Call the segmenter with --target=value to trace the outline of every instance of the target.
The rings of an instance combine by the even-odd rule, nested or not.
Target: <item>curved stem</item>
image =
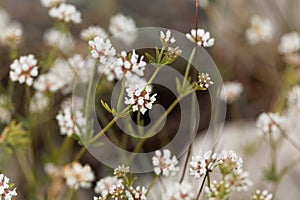
[[[146,196],[147,196],[149,192],[156,182],[158,180],[159,176],[157,174],[152,180],[148,187],[146,194]]]
[[[204,177],[202,182],[201,185],[200,189],[196,198],[196,200],[199,200],[204,186],[206,179],[208,174],[207,173]]]

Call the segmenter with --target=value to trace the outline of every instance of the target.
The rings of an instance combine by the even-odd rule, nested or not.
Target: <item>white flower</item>
[[[66,182],[67,186],[68,186],[75,189],[76,191],[79,187],[84,188],[90,188],[91,186],[91,182],[94,181],[95,177],[93,171],[92,171],[90,166],[87,164],[83,166],[78,162],[74,162],[64,167],[63,175],[66,180]]]
[[[196,43],[200,46],[206,47],[210,47],[214,45],[215,39],[213,38],[211,38],[210,33],[205,31],[204,29],[196,29],[198,30],[192,29],[190,34],[188,33],[187,32],[186,37],[191,41]]]
[[[167,30],[166,33],[165,33],[161,31],[160,32],[160,41],[163,43],[161,44],[167,45],[172,44],[177,41],[175,39],[175,38],[171,36],[171,31],[169,30]]]
[[[127,88],[132,88],[130,89],[135,90],[142,87],[146,87],[147,83],[147,81],[143,78],[134,74],[128,79],[126,79],[125,86]]]
[[[274,33],[273,26],[270,20],[269,19],[261,18],[260,16],[254,15],[251,19],[251,25],[246,31],[246,38],[249,43],[253,45],[258,43],[262,41],[263,42],[268,42],[272,40]]]
[[[222,100],[228,102],[226,103],[231,103],[239,99],[240,96],[243,90],[243,86],[240,82],[234,81],[230,82],[228,82],[224,83],[224,84],[221,91],[220,97]]]
[[[112,188],[113,188],[118,185],[122,183],[122,180],[115,177],[108,176],[100,180],[96,183],[96,185],[95,190],[94,188],[95,193],[100,194],[103,196],[106,196],[111,193]]]
[[[40,75],[34,83],[33,85],[36,90],[40,92],[55,92],[62,88],[65,85],[63,81],[57,76],[53,73],[49,73],[51,72],[44,74]]]
[[[242,191],[247,191],[249,187],[253,185],[253,182],[247,177],[249,176],[248,172],[244,172],[244,171],[240,169],[234,173],[228,174],[225,178],[225,182],[231,186],[231,188],[239,192]]]
[[[16,188],[15,187],[12,191],[11,189],[9,181],[9,178],[4,175],[5,174],[0,174],[0,195],[1,199],[6,200],[10,200],[13,198],[11,197],[17,196]]]
[[[49,11],[49,16],[56,19],[61,20],[67,23],[69,23],[71,22],[75,24],[78,24],[82,22],[81,14],[76,8],[74,5],[64,3],[60,3],[58,7],[52,7]]]
[[[300,49],[300,37],[299,33],[295,32],[291,32],[286,34],[281,37],[280,42],[278,48],[279,52],[283,54],[291,54],[299,51]]]
[[[146,88],[142,87],[135,90],[128,88],[126,89],[127,95],[130,98],[125,97],[125,104],[130,105],[132,105],[132,109],[134,111],[132,112],[139,111],[143,114],[145,114],[146,111],[152,109],[152,105],[156,100],[155,96],[158,94],[152,94],[154,95],[150,96],[151,91],[151,87],[150,86],[146,86]]]
[[[136,40],[137,36],[136,26],[134,21],[131,17],[127,17],[120,13],[114,16],[110,19],[109,30],[114,36],[124,42],[125,44],[129,45],[133,43]]]
[[[144,75],[145,65],[146,67],[146,62],[142,60],[145,57],[137,55],[134,49],[130,56],[124,51],[121,52],[120,58],[118,58],[118,60],[115,64],[114,70],[116,75],[117,80],[121,80],[124,75],[126,76],[126,79],[130,79],[133,75],[142,76]]]
[[[207,8],[209,4],[209,0],[199,0],[199,6],[204,9]]]
[[[21,84],[25,83],[29,86],[31,86],[33,83],[33,78],[38,76],[38,70],[37,61],[34,56],[35,55],[30,54],[29,55],[23,56],[22,56],[18,59],[14,60],[14,61],[10,66],[10,79],[15,82],[16,81],[17,81]]]
[[[169,149],[165,149],[162,151],[159,150],[155,151],[155,156],[152,157],[152,163],[154,167],[154,171],[156,175],[158,175],[162,174],[162,175],[167,177],[170,176],[175,176],[178,171],[179,171],[178,162],[178,161],[175,155],[171,156],[171,153]]]
[[[146,193],[147,193],[147,189],[144,187],[139,186],[135,187],[135,188],[131,186],[128,191],[127,189],[125,192],[125,194],[128,199],[129,200],[147,200]]]
[[[207,197],[208,200],[225,199],[227,199],[230,192],[231,192],[231,188],[230,184],[227,183],[223,181],[218,182],[215,180],[211,183],[210,187],[206,186],[205,185],[204,192],[206,193]]]
[[[198,78],[198,82],[200,89],[205,90],[207,90],[210,86],[211,85],[215,84],[213,83],[215,82],[211,81],[211,78],[209,74],[207,73],[199,73]]]
[[[57,166],[52,163],[47,163],[46,165],[45,163],[44,170],[49,177],[53,179],[57,178],[61,178],[63,175],[63,168],[61,166]]]
[[[0,124],[3,123],[8,123],[11,119],[11,107],[10,109],[11,105],[10,98],[7,96],[3,94],[1,94],[0,97]]]
[[[21,24],[17,23],[18,22],[14,22],[9,24],[5,27],[5,28],[1,30],[0,36],[0,40],[2,44],[12,47],[19,45],[22,39],[23,33],[22,27]]]
[[[217,165],[217,159],[218,155],[210,150],[203,155],[199,154],[195,156],[192,156],[192,158],[189,164],[190,164],[190,170],[189,168],[190,174],[190,175],[195,177],[196,178],[201,178],[202,176],[207,174],[207,173],[212,171]]]
[[[195,191],[195,190],[192,186],[192,185],[186,182],[182,182],[182,183],[175,182],[175,184],[170,187],[168,187],[167,191],[163,195],[162,199],[165,200],[192,200],[196,198]]]
[[[277,113],[263,113],[261,114],[260,114],[256,122],[256,125],[258,129],[259,133],[259,134],[263,135],[272,134],[275,140],[276,139],[277,139],[281,132],[281,131],[285,129],[286,119],[285,117],[281,116]]]
[[[270,193],[266,190],[260,191],[261,190],[256,190],[256,193],[252,195],[252,200],[272,200],[273,198],[273,194]]]
[[[89,26],[89,27],[83,30],[82,30],[80,35],[81,39],[87,41],[92,40],[96,37],[103,38],[107,38],[108,36],[108,35],[103,28],[102,28],[98,26]]]
[[[55,7],[59,5],[61,3],[65,2],[65,0],[41,0],[42,7],[43,6],[47,8]]]
[[[53,47],[57,48],[63,52],[68,53],[72,50],[75,45],[74,39],[73,38],[71,34],[67,32],[62,32],[52,28],[46,31],[43,38],[45,44],[51,47]]]
[[[43,93],[38,92],[31,98],[30,102],[29,109],[31,113],[40,113],[44,111],[49,105],[49,101],[48,97],[43,94]]]
[[[56,116],[60,129],[60,133],[63,135],[71,136],[73,134],[80,136],[82,132],[84,132],[86,128],[86,121],[83,115],[83,114],[78,107],[74,105],[73,107],[77,109],[76,110],[72,110],[72,103],[74,102],[69,103],[70,101],[68,100],[62,104],[62,108]]]
[[[111,64],[111,58],[112,58],[116,55],[116,51],[114,47],[112,45],[109,39],[104,40],[103,38],[95,37],[94,39],[89,41],[89,45],[91,48],[91,52],[90,52],[92,57],[99,60],[100,63],[106,66],[109,64]]]
[[[223,150],[219,155],[217,159],[218,164],[220,164],[224,172],[225,171],[228,173],[234,172],[235,173],[239,173],[243,165],[243,160],[240,156],[239,158],[236,153],[231,150]]]

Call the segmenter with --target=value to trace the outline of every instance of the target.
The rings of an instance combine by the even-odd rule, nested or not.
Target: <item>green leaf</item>
[[[160,52],[159,51],[158,47],[155,47],[156,53],[156,60],[158,60]]]
[[[101,99],[101,103],[104,108],[110,113],[112,113],[113,112],[109,105],[105,102],[102,100]]]
[[[176,89],[179,94],[181,90],[181,85],[180,81],[176,76],[175,80],[176,84]]]
[[[149,60],[150,63],[157,63],[156,59],[149,54],[147,53],[145,53],[145,55]]]

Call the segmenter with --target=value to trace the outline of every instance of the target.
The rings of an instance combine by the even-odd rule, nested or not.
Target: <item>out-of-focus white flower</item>
[[[133,43],[136,40],[137,36],[136,25],[134,21],[131,17],[127,17],[120,13],[111,18],[110,21],[109,27],[109,31],[117,38],[124,42],[125,44],[129,45]]]
[[[280,42],[278,48],[279,52],[283,54],[291,54],[299,51],[300,49],[300,34],[297,32],[291,32],[286,34],[281,37]]]
[[[234,81],[230,82],[228,82],[224,83],[224,84],[221,91],[220,98],[224,101],[225,101],[230,104],[239,99],[240,96],[243,90],[243,86],[240,82]]]
[[[146,88],[142,87],[135,90],[134,90],[131,88],[126,88],[127,96],[129,97],[125,97],[125,104],[130,105],[132,105],[132,108],[133,112],[138,111],[139,111],[143,114],[145,114],[146,111],[152,109],[152,106],[153,104],[156,100],[155,96],[157,95],[156,93],[151,96],[150,97],[151,92],[151,88],[150,86],[146,86]]]
[[[8,25],[10,20],[10,16],[6,11],[1,8],[0,9],[0,30],[4,30],[7,25]]]
[[[0,124],[3,123],[8,123],[11,119],[11,102],[9,97],[3,94],[1,94],[0,97]]]
[[[135,188],[132,186],[128,189],[130,190],[126,190],[125,193],[126,197],[131,200],[147,200],[146,193],[147,193],[147,189],[145,187],[137,186]]]
[[[111,64],[111,58],[112,58],[116,55],[116,51],[114,47],[112,45],[109,39],[105,39],[97,37],[93,38],[95,39],[89,41],[89,45],[91,48],[91,52],[90,52],[92,57],[99,60],[100,63],[106,66],[109,64]]]
[[[74,5],[64,3],[60,3],[58,7],[52,7],[49,11],[49,16],[56,19],[63,21],[67,23],[71,23],[78,24],[82,22],[81,14],[76,8]]]
[[[222,150],[217,159],[218,161],[218,165],[219,163],[223,170],[223,171],[229,173],[233,172],[235,173],[239,173],[243,165],[243,159],[237,155],[234,151],[230,150]]]
[[[62,105],[60,110],[56,117],[57,120],[60,128],[60,132],[62,135],[66,135],[70,137],[72,134],[81,135],[81,132],[85,132],[86,126],[86,121],[84,117],[82,112],[80,111],[80,107],[78,107],[73,104],[74,106],[73,105],[74,109],[76,106],[76,110],[72,110],[72,104],[71,100],[66,100]]]
[[[46,31],[43,38],[45,44],[51,47],[53,47],[57,48],[63,52],[68,53],[72,50],[75,45],[75,42],[71,34],[69,33],[65,33],[52,28]]]
[[[256,190],[256,193],[252,195],[252,200],[272,200],[273,198],[273,194],[270,193],[266,190],[260,191],[261,190]]]
[[[178,171],[179,171],[178,162],[178,161],[175,155],[171,156],[171,152],[169,149],[165,149],[162,151],[159,150],[155,151],[155,156],[152,157],[152,163],[154,167],[154,171],[156,175],[158,175],[162,174],[162,175],[167,177],[171,176],[175,176]]]
[[[230,185],[230,187],[234,190],[239,191],[237,192],[243,191],[247,191],[249,187],[253,185],[253,182],[248,178],[249,174],[241,169],[233,173],[229,174],[225,177],[225,182]]]
[[[258,43],[261,42],[268,42],[272,40],[274,33],[273,25],[269,19],[263,18],[257,15],[253,15],[251,19],[251,25],[246,31],[246,38],[249,43],[253,45]]]
[[[195,177],[196,178],[200,178],[204,175],[205,175],[209,172],[210,172],[216,167],[218,163],[217,162],[218,155],[210,150],[203,155],[200,154],[193,156],[189,164],[190,164],[190,170],[189,168],[190,174],[190,175]]]
[[[172,44],[177,41],[175,39],[175,38],[171,36],[171,31],[169,30],[167,30],[166,33],[165,33],[161,31],[160,32],[160,41],[163,43],[161,44],[167,45]]]
[[[93,40],[95,37],[104,38],[104,39],[108,37],[108,35],[104,29],[99,26],[90,26],[87,28],[82,30],[80,35],[81,39],[86,41]]]
[[[288,105],[289,107],[293,107],[296,106],[300,111],[300,85],[295,85],[297,86],[293,86],[289,92],[288,96],[287,97],[288,101]]]
[[[40,75],[34,83],[33,85],[34,87],[37,91],[45,93],[46,92],[55,92],[62,88],[64,86],[64,82],[58,78],[55,74],[49,72],[49,73],[44,74]]]
[[[52,163],[47,163],[46,165],[45,163],[44,170],[48,176],[54,179],[58,177],[61,178],[63,175],[63,168],[61,166],[57,166]]]
[[[207,197],[207,199],[211,200],[220,199],[227,199],[230,192],[231,192],[231,188],[230,184],[227,183],[223,181],[218,182],[215,180],[211,183],[210,187],[206,186],[205,185],[204,192],[206,193]]]
[[[277,139],[281,132],[281,131],[285,129],[286,119],[285,117],[281,116],[277,113],[263,113],[261,114],[260,114],[256,122],[256,125],[258,129],[259,133],[259,134],[263,135],[272,134],[273,138],[276,139]]]
[[[90,188],[91,186],[91,182],[95,180],[95,177],[93,172],[91,168],[88,164],[84,165],[84,166],[80,164],[81,163],[75,161],[75,162],[72,163],[65,166],[64,169],[63,174],[66,181],[67,186],[68,186],[75,189],[76,191],[79,187],[84,188]]]
[[[192,29],[191,32],[186,34],[186,37],[191,41],[197,43],[197,45],[205,47],[210,47],[214,45],[215,39],[211,37],[210,33],[205,31],[204,29],[196,29],[198,30]]]
[[[29,86],[31,86],[33,83],[33,78],[38,76],[38,70],[37,61],[34,56],[35,55],[30,54],[29,55],[23,56],[22,56],[18,59],[14,60],[14,61],[10,66],[10,79],[15,82],[16,81],[17,81],[21,84],[25,83]]]
[[[64,0],[41,0],[42,7],[43,6],[47,8],[56,7],[60,4],[66,1]]]
[[[9,181],[9,178],[4,175],[5,174],[0,174],[0,195],[1,199],[6,200],[10,200],[15,196],[17,196],[16,188],[12,189],[11,188]]]
[[[209,0],[199,0],[199,6],[204,9],[207,8],[209,4]]]
[[[186,182],[182,182],[182,183],[175,182],[175,184],[170,187],[168,187],[167,191],[164,193],[162,199],[167,200],[192,200],[196,198],[195,191],[194,193],[195,189],[192,186],[192,185]]]
[[[100,194],[103,196],[106,196],[112,192],[112,188],[114,188],[118,185],[122,183],[122,180],[115,177],[108,176],[100,180],[96,183],[96,185],[95,190],[94,188],[95,193]]]
[[[0,40],[2,44],[12,47],[19,45],[22,39],[23,33],[22,27],[20,23],[14,22],[7,25],[6,28],[2,29],[0,35]]]
[[[214,84],[214,83],[211,79],[210,75],[207,73],[199,73],[198,78],[198,82],[200,89],[205,90],[206,90],[210,87],[209,86]]]
[[[143,78],[139,76],[135,75],[133,75],[128,79],[126,79],[125,83],[125,87],[128,88],[132,88],[130,89],[135,90],[142,87],[146,87],[147,81]]]
[[[48,97],[43,94],[43,93],[38,92],[31,98],[30,102],[29,109],[31,113],[40,113],[44,111],[45,111],[45,110],[49,105],[49,101]]]

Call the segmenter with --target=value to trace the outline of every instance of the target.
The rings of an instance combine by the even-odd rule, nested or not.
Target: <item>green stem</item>
[[[75,190],[71,188],[67,190],[69,191],[67,192],[65,200],[72,200],[73,195],[74,191]]]
[[[117,112],[119,113],[121,109],[122,102],[124,97],[125,88],[125,84],[126,80],[125,75],[122,80],[122,84],[120,93],[117,106]]]
[[[192,148],[192,144],[190,144],[189,147],[185,161],[183,171],[180,179],[180,183],[182,183],[185,175],[186,171],[189,161],[190,155],[191,157]]]
[[[16,153],[16,157],[22,172],[24,176],[29,184],[30,185],[34,185],[35,183],[35,179],[31,169],[32,169],[25,156],[24,153],[17,150]]]
[[[188,63],[186,67],[184,78],[183,82],[182,89],[185,89],[186,84],[188,77],[191,66],[191,64],[195,56],[196,51],[197,47],[194,47],[188,61]]]
[[[157,181],[159,177],[157,174],[152,180],[148,187],[146,194],[146,196],[147,196],[151,189]]]

